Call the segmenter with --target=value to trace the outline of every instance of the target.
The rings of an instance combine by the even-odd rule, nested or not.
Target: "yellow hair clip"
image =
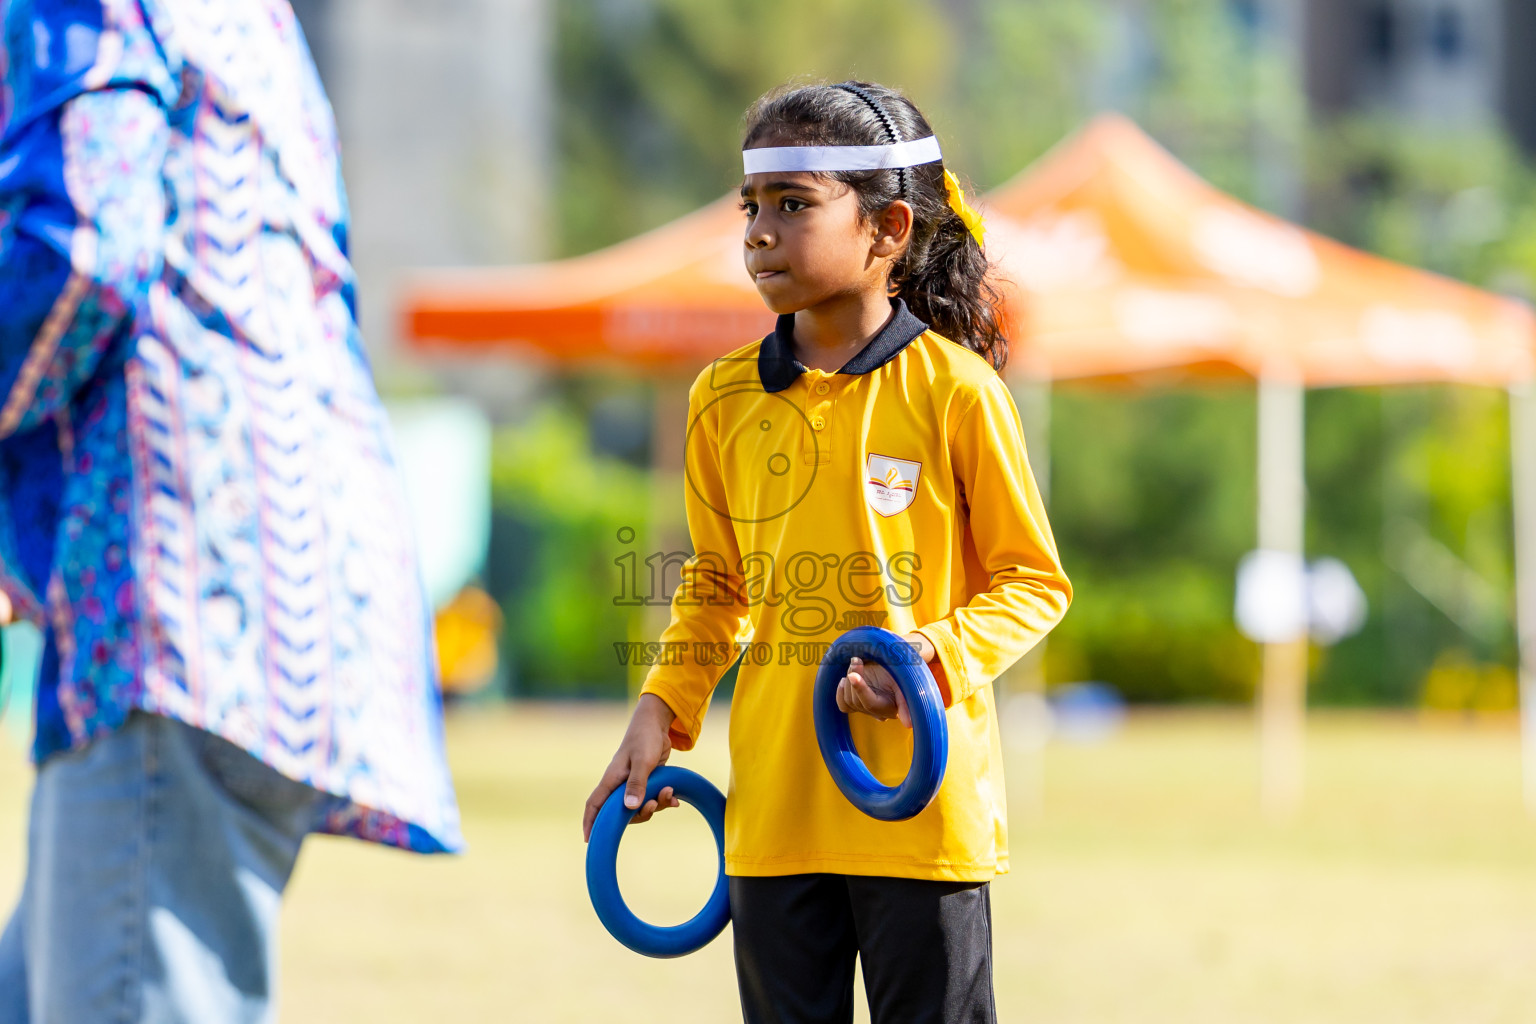
[[[985,228],[981,214],[967,204],[957,178],[947,169],[943,172],[949,206],[960,217],[979,246],[984,246]]]

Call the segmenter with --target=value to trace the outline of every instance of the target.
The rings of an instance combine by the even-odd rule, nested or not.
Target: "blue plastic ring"
[[[680,957],[704,947],[722,932],[731,917],[724,859],[725,796],[705,778],[682,767],[660,766],[649,775],[643,803],[655,799],[662,789],[671,786],[676,797],[698,809],[713,831],[719,856],[719,878],[704,908],[691,919],[679,925],[667,927],[653,926],[639,919],[625,904],[617,880],[617,851],[625,830],[637,812],[624,807],[625,788],[621,785],[607,798],[594,821],[586,853],[586,871],[589,896],[599,919],[615,938],[633,951],[656,958]]]
[[[818,743],[831,777],[849,801],[869,816],[885,821],[899,821],[915,817],[931,802],[942,784],[948,757],[948,734],[945,710],[939,688],[928,666],[915,656],[910,643],[894,632],[878,627],[862,626],[846,631],[836,640],[822,660],[813,692],[813,710]],[[882,665],[891,673],[906,699],[912,720],[913,742],[912,764],[904,781],[897,787],[884,786],[867,768],[853,744],[847,716],[837,707],[836,692],[852,656]]]

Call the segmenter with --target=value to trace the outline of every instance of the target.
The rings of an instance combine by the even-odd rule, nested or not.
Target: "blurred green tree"
[[[1256,663],[1255,648],[1233,627],[1233,566],[1252,544],[1255,490],[1252,456],[1256,442],[1253,395],[1248,388],[1219,386],[1180,390],[1110,390],[1070,386],[1058,389],[1053,402],[1051,520],[1062,558],[1075,589],[1073,608],[1051,637],[1046,660],[1047,680],[1053,684],[1091,678],[1110,682],[1134,700],[1244,699],[1251,692]]]
[[[1309,548],[1339,555],[1354,568],[1374,605],[1366,630],[1323,655],[1314,677],[1314,696],[1322,701],[1352,703],[1435,703],[1436,678],[1447,651],[1487,667],[1514,665],[1513,556],[1507,395],[1491,388],[1419,387],[1317,391],[1308,398]],[[1428,128],[1381,114],[1363,113],[1315,124],[1306,139],[1306,220],[1316,229],[1360,248],[1506,293],[1530,296],[1536,273],[1536,177],[1528,161],[1500,132],[1485,125]]]
[[[626,462],[594,453],[581,404],[568,398],[544,403],[519,425],[502,427],[493,438],[492,485],[496,513],[492,584],[506,614],[503,657],[512,693],[519,696],[622,697],[627,691],[627,674],[612,645],[630,640],[631,609],[614,604],[620,591],[613,559],[621,545],[620,532],[627,529],[645,537],[651,503],[650,474]]]

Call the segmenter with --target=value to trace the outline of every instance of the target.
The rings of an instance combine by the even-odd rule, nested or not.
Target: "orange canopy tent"
[[[1033,373],[1053,378],[1117,375],[1177,367],[1212,373],[1279,374],[1314,386],[1442,381],[1505,385],[1531,377],[1536,323],[1525,306],[1445,278],[1363,253],[1240,203],[1203,181],[1122,116],[1105,115],[988,196],[988,249],[1009,282],[1020,355]]]
[[[1014,336],[1013,369],[1041,379],[1116,377],[1162,371],[1251,376],[1259,381],[1260,547],[1302,555],[1303,486],[1302,387],[1444,381],[1512,386],[1515,397],[1517,522],[1536,524],[1536,402],[1529,398],[1536,322],[1521,304],[1353,250],[1240,203],[1201,180],[1122,117],[1100,118],[988,197],[988,251],[998,266]],[[707,361],[772,329],[773,322],[741,266],[741,219],[732,196],[661,228],[591,255],[534,266],[421,272],[406,288],[405,335],[419,352],[530,353],[565,362],[636,365],[670,377],[689,377]],[[1292,643],[1266,645],[1265,722],[1299,721],[1305,675],[1305,636]],[[1536,538],[1521,527],[1518,541],[1523,687],[1536,696]],[[677,394],[657,407],[663,446],[680,440]],[[1526,792],[1536,810],[1536,742],[1526,743]],[[1524,701],[1531,735],[1536,738],[1536,698]],[[1269,680],[1285,681],[1272,695]]]
[[[1263,796],[1269,808],[1286,811],[1300,798],[1301,723],[1305,705],[1307,639],[1304,612],[1294,606],[1304,596],[1304,386],[1453,382],[1512,387],[1514,416],[1520,632],[1526,715],[1526,794],[1536,811],[1536,576],[1536,537],[1529,519],[1536,514],[1536,410],[1529,399],[1536,321],[1525,305],[1441,277],[1359,252],[1241,203],[1208,185],[1123,117],[1105,115],[989,196],[989,254],[1000,267],[1023,370],[1040,379],[1112,377],[1172,370],[1207,375],[1246,375],[1259,381],[1259,549],[1284,571],[1257,584],[1285,597],[1273,635],[1266,636],[1260,693]]]
[[[694,372],[716,357],[772,330],[774,321],[747,274],[741,254],[743,217],[732,195],[659,228],[589,255],[536,265],[418,272],[406,288],[405,335],[419,352],[529,353],[569,362],[616,363]]]
[[[1054,378],[1110,376],[1173,368],[1291,376],[1313,385],[1448,381],[1505,385],[1531,377],[1533,320],[1525,306],[1447,279],[1362,253],[1246,206],[1206,184],[1122,116],[1103,116],[987,197],[988,248],[1006,282],[1017,359],[1033,373]],[[535,352],[561,360],[698,368],[709,359],[771,330],[773,322],[741,264],[741,215],[729,195],[670,224],[590,255],[530,266],[419,271],[405,289],[405,335],[419,352]]]

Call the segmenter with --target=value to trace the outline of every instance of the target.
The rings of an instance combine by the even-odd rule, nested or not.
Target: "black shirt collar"
[[[894,358],[904,348],[928,329],[928,325],[911,313],[902,299],[895,297],[892,301],[895,312],[889,322],[854,356],[837,373],[858,375],[870,372]],[[785,389],[807,368],[793,356],[792,342],[794,319],[792,314],[778,316],[775,331],[763,339],[759,355],[759,372],[764,391],[777,392]]]

